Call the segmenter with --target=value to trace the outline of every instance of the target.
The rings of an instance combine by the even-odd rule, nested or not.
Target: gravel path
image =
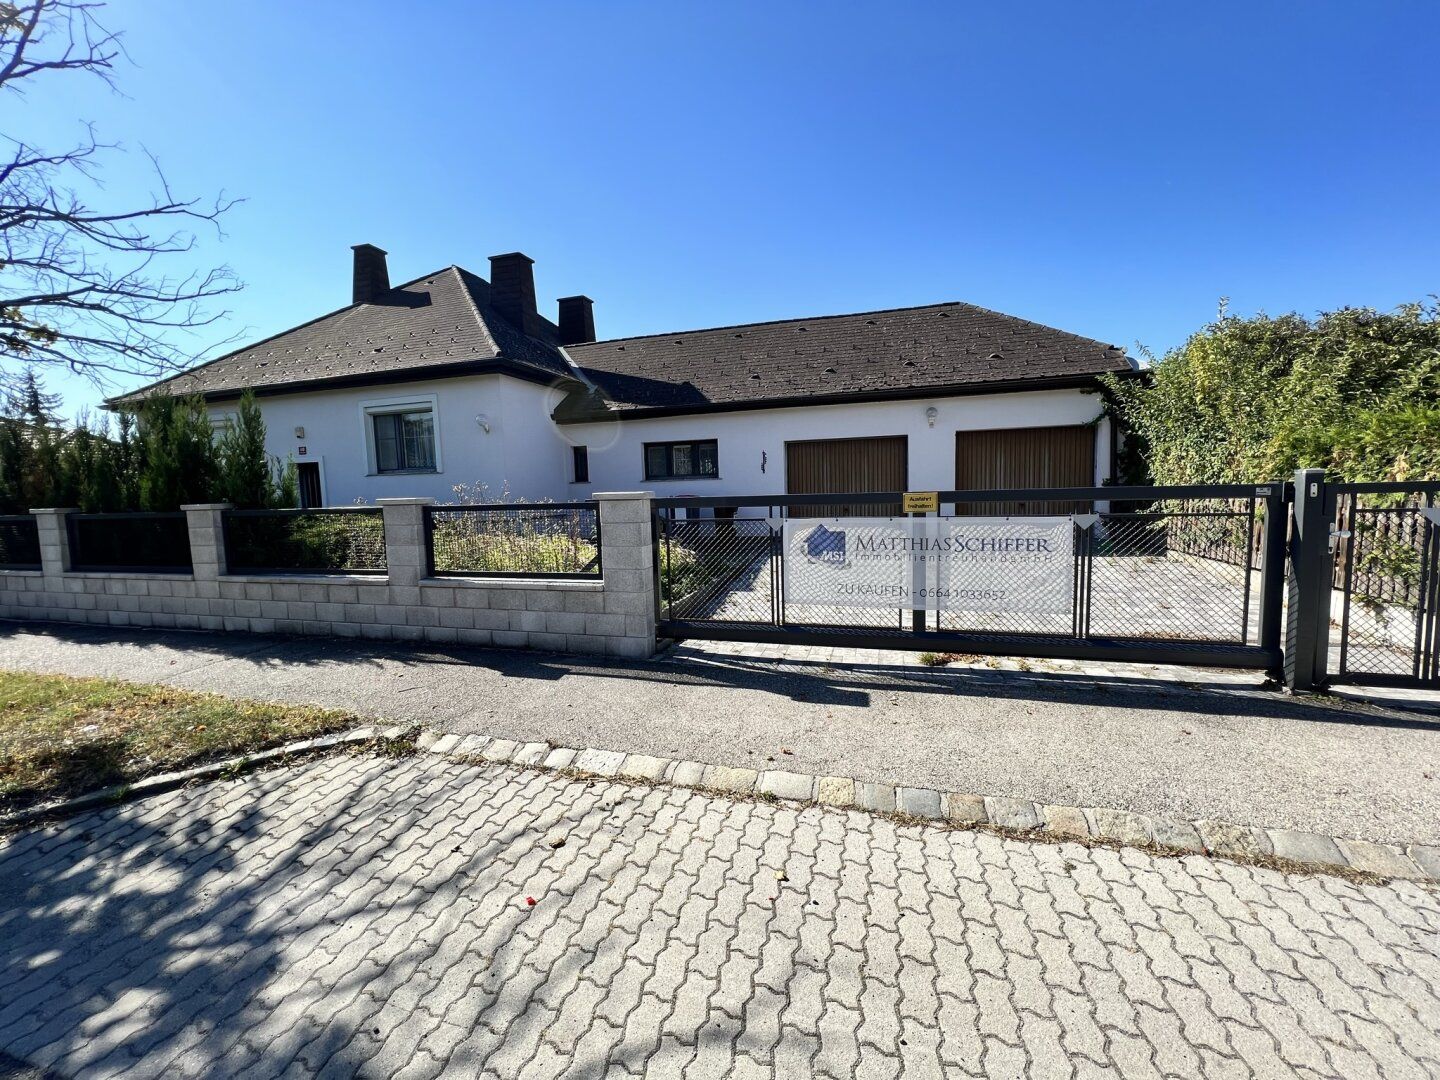
[[[932,669],[888,664],[770,660],[692,649],[650,662],[608,662],[503,650],[425,649],[348,640],[312,640],[0,624],[0,667],[113,676],[270,700],[315,703],[454,732],[642,753],[757,768],[780,767],[797,772],[1081,806],[1116,807],[1175,821],[1206,818],[1386,842],[1440,843],[1440,716],[1297,700],[1257,688],[1254,675],[1088,665],[1059,670]]]
[[[1440,1071],[1440,895],[1419,885],[1361,886],[1190,857],[1178,859],[899,824],[865,814],[730,800],[683,789],[637,787],[422,755],[402,760],[342,755],[172,793],[0,841],[0,1064],[26,1062],[70,1077],[481,1076],[495,1080],[614,1076],[677,1077],[1194,1076],[1423,1077]]]

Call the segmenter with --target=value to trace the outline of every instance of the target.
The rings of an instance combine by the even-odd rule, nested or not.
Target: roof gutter
[[[572,383],[571,378],[501,357],[482,361],[466,361],[409,369],[331,377],[278,384],[258,385],[252,388],[256,398],[318,392],[335,389],[417,382],[490,374],[503,374],[525,381],[546,386],[566,386]],[[208,403],[238,400],[246,392],[243,388],[204,392],[192,391]],[[101,407],[113,411],[140,404],[149,395],[138,393],[107,399]],[[171,384],[176,391],[162,396],[188,396],[178,381]]]
[[[1059,376],[1040,379],[1016,379],[982,383],[949,384],[923,388],[913,387],[871,392],[821,394],[677,406],[663,406],[608,410],[601,413],[563,417],[551,415],[557,424],[576,424],[616,420],[641,420],[660,417],[738,412],[830,405],[838,405],[933,398],[987,395],[1066,389],[1101,390],[1099,375]],[[1121,378],[1134,378],[1142,373],[1132,368],[1109,373]]]

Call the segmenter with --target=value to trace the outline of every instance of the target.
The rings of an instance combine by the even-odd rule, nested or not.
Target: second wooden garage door
[[[786,442],[786,474],[787,494],[813,494],[904,491],[907,485],[908,439],[902,436]],[[898,512],[898,505],[836,504],[809,508],[796,507],[794,516],[890,515]]]
[[[956,489],[1090,487],[1094,485],[1095,449],[1095,429],[1089,425],[982,431],[960,431],[956,433]],[[974,514],[1067,513],[1088,511],[1088,504],[991,503],[961,505],[958,512]]]

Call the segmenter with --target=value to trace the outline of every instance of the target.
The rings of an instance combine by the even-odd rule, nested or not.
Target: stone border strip
[[[1338,871],[1375,877],[1440,882],[1440,846],[1384,844],[1281,829],[1270,829],[1209,820],[1171,822],[1124,810],[1039,804],[1021,799],[890,785],[837,776],[813,776],[781,770],[762,770],[597,749],[574,749],[479,736],[439,735],[426,730],[416,739],[418,749],[446,756],[564,771],[570,774],[686,787],[735,796],[763,798],[874,812],[968,828],[984,828],[1038,839],[1139,847],[1178,855],[1203,854],[1284,868]]]
[[[891,785],[838,776],[814,776],[781,770],[762,770],[591,748],[564,748],[548,743],[440,733],[404,725],[367,725],[339,734],[324,736],[101,790],[66,801],[0,816],[0,831],[58,818],[305,756],[349,748],[397,746],[452,758],[557,771],[570,775],[684,787],[721,794],[858,810],[962,828],[985,828],[1016,837],[1142,848],[1172,855],[1203,854],[1286,869],[1351,873],[1373,878],[1440,882],[1440,845],[1395,845],[1282,829],[1269,829],[1211,820],[1172,822],[1125,810],[1038,804],[1022,799]]]

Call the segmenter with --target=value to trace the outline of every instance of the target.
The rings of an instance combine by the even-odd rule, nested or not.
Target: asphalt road
[[[371,642],[0,624],[0,667],[155,682],[266,700],[314,703],[449,731],[659,755],[1084,806],[1116,807],[1173,819],[1209,818],[1388,842],[1440,843],[1440,716],[1294,698],[1189,672],[1184,683],[1171,678],[786,662],[722,656],[672,656],[644,662],[600,661],[516,651],[404,646]]]

